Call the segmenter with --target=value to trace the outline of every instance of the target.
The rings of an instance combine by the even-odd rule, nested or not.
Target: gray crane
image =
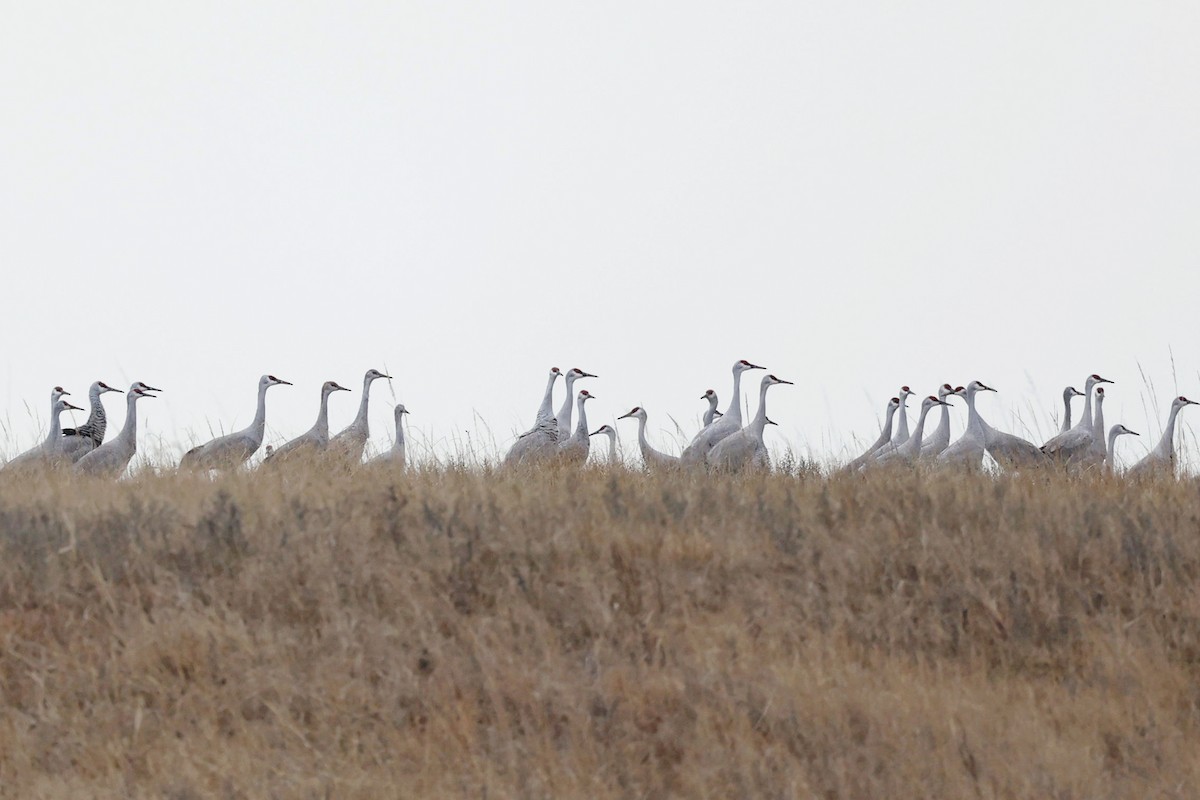
[[[327,450],[329,443],[328,416],[328,407],[329,397],[336,391],[351,391],[331,379],[322,384],[318,416],[315,423],[308,431],[276,448],[266,463],[281,463],[293,457],[323,453]]]
[[[740,430],[742,426],[740,387],[741,376],[744,371],[764,368],[743,359],[734,363],[732,368],[733,380],[733,388],[730,403],[725,414],[700,431],[684,450],[680,458],[680,463],[684,465],[701,465],[707,463],[707,456],[712,447],[722,439]]]
[[[556,417],[557,437],[560,446],[564,445],[573,434],[572,423],[572,405],[575,400],[573,393],[573,388],[576,381],[581,378],[598,376],[584,371],[578,368],[572,368],[564,374],[566,391],[563,402]]]
[[[62,451],[72,462],[76,462],[84,455],[102,444],[106,431],[107,419],[105,410],[101,401],[101,394],[120,391],[102,381],[96,381],[89,388],[90,413],[88,418],[84,424],[75,428],[66,428],[62,430]]]
[[[611,426],[606,424],[591,433],[591,436],[603,435],[608,438],[608,446],[605,459],[605,463],[611,466],[619,464],[619,460],[617,452],[617,431]]]
[[[764,428],[769,422],[766,411],[766,395],[770,386],[793,383],[779,378],[772,374],[765,375],[760,384],[760,393],[758,409],[755,416],[749,424],[738,431],[722,439],[713,446],[708,456],[708,463],[714,469],[727,472],[740,472],[750,468],[770,468],[769,458],[763,439]]]
[[[387,451],[373,458],[370,463],[377,464],[387,464],[398,470],[403,470],[406,465],[406,444],[402,421],[403,416],[409,413],[404,404],[397,404],[394,409],[395,427],[396,432],[393,446]]]
[[[912,464],[917,462],[921,455],[924,428],[928,414],[935,406],[940,405],[944,407],[950,405],[943,399],[932,395],[925,398],[922,402],[917,423],[908,439],[888,452],[878,456],[878,464]],[[947,383],[943,388],[949,387]]]
[[[1173,400],[1170,410],[1166,427],[1158,445],[1147,455],[1127,471],[1126,475],[1136,477],[1145,477],[1157,474],[1167,474],[1174,475],[1175,453],[1173,440],[1177,417],[1185,406],[1195,404],[1200,404],[1183,396],[1179,396]]]
[[[184,455],[180,463],[180,469],[228,469],[240,466],[255,454],[262,444],[265,434],[265,403],[267,390],[273,386],[293,384],[269,374],[260,376],[258,383],[256,412],[252,422],[246,429],[216,438],[204,444],[193,448]]]
[[[871,461],[875,453],[890,443],[892,435],[894,416],[900,406],[900,401],[898,397],[892,397],[888,402],[885,411],[885,421],[879,436],[867,450],[859,456],[851,461],[843,468],[847,471],[855,471]]]
[[[930,436],[922,443],[919,458],[925,461],[929,461],[934,459],[950,445],[951,431],[949,410],[951,406],[949,398],[956,395],[961,397],[965,392],[965,386],[953,387],[947,382],[938,389],[937,396],[940,400],[947,401],[942,406],[938,426]]]
[[[564,464],[582,465],[586,462],[590,449],[590,436],[586,418],[585,403],[595,397],[586,390],[581,390],[577,396],[577,412],[578,418],[575,430],[571,437],[559,445],[558,457]]]
[[[66,463],[70,463],[63,452],[60,415],[64,410],[82,410],[64,399],[69,393],[57,385],[51,392],[51,405],[50,430],[42,443],[16,456],[5,465],[4,469],[12,471],[41,468],[51,468]]]
[[[137,418],[136,404],[140,399],[157,397],[152,392],[162,391],[139,381],[133,384],[127,394],[127,413],[122,429],[116,437],[85,454],[75,464],[74,468],[78,473],[101,477],[118,478],[124,473],[136,452]]]
[[[364,375],[362,395],[357,415],[350,425],[330,439],[329,444],[330,449],[355,464],[361,461],[364,449],[370,434],[369,430],[368,409],[370,387],[375,380],[392,378],[376,369],[369,369]]]
[[[657,471],[675,468],[680,465],[680,458],[662,452],[651,446],[646,437],[647,412],[642,406],[635,406],[631,411],[617,418],[619,419],[632,418],[638,421],[638,442],[645,468],[651,471]]]
[[[552,367],[549,374],[543,398],[535,419],[534,427],[519,436],[506,454],[503,461],[504,465],[514,465],[524,463],[531,463],[547,458],[556,452],[558,441],[558,424],[553,412],[553,390],[555,382],[561,373],[558,367]]]
[[[1085,402],[1083,415],[1080,420],[1068,430],[1053,437],[1042,446],[1041,451],[1052,459],[1060,463],[1068,464],[1083,456],[1091,446],[1095,435],[1092,400],[1094,388],[1099,384],[1113,382],[1096,374],[1087,377],[1085,385]]]

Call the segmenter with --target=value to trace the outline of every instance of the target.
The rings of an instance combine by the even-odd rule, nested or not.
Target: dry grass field
[[[494,473],[453,469],[402,474],[278,470],[216,478],[146,474],[118,484],[72,480],[0,480],[0,797],[326,798],[435,797],[500,798],[1194,798],[1200,791],[1200,491],[1193,481],[1131,485],[1104,478],[875,475],[854,478],[649,476],[625,471]]]

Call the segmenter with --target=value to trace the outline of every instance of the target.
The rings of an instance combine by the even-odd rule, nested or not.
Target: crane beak
[[[164,390],[162,390],[158,388],[150,386],[144,385],[143,384],[145,392],[146,391],[160,392]]]
[[[617,419],[621,419],[630,418],[632,415],[632,413],[628,413],[618,417]]]
[[[279,380],[276,382],[280,385],[287,385],[291,386],[294,385],[293,383],[285,380]]]
[[[84,410],[80,408],[69,403],[65,403],[64,408],[68,410]]]

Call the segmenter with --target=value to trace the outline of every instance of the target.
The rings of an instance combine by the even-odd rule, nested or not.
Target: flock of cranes
[[[931,467],[981,469],[989,459],[1000,469],[1021,470],[1054,465],[1071,470],[1102,469],[1113,472],[1113,450],[1120,435],[1139,435],[1119,423],[1106,431],[1103,410],[1107,379],[1095,374],[1086,377],[1084,392],[1069,386],[1063,391],[1064,417],[1060,431],[1041,446],[988,425],[976,407],[979,393],[997,391],[977,380],[958,388],[946,383],[921,401],[915,425],[910,431],[906,406],[913,393],[907,385],[887,401],[881,434],[868,449],[841,468],[846,472],[923,464]],[[677,457],[654,448],[646,438],[647,411],[639,405],[617,419],[636,419],[639,450],[646,470],[699,469],[733,473],[772,468],[764,437],[766,426],[774,424],[765,410],[769,388],[792,383],[767,373],[760,381],[757,414],[743,425],[741,406],[742,373],[765,368],[742,359],[732,365],[732,394],[725,413],[718,411],[718,393],[708,388],[700,398],[708,403],[700,430]],[[107,418],[101,397],[118,390],[99,380],[90,386],[88,421],[76,428],[61,428],[60,415],[64,410],[84,410],[64,399],[70,394],[57,385],[51,392],[50,430],[44,442],[5,463],[3,472],[53,468],[113,478],[123,475],[137,451],[137,402],[163,391],[138,380],[126,392],[127,417],[119,434],[105,442]],[[551,464],[582,465],[589,457],[591,436],[607,436],[606,462],[617,464],[617,431],[609,424],[589,432],[586,404],[596,396],[585,389],[573,392],[578,380],[598,377],[575,367],[564,373],[556,367],[550,370],[533,427],[519,436],[502,459],[505,465]],[[300,457],[337,458],[349,464],[361,463],[369,436],[368,407],[372,382],[392,377],[372,368],[365,373],[357,416],[349,426],[332,437],[329,430],[329,396],[350,390],[331,380],[322,384],[317,419],[310,430],[278,447],[267,446],[263,469]],[[256,412],[249,427],[198,445],[185,453],[178,467],[191,470],[227,470],[241,467],[261,449],[266,431],[266,395],[271,387],[292,384],[269,374],[258,379]],[[1174,429],[1181,409],[1196,402],[1180,395],[1172,403],[1164,433],[1157,447],[1125,474],[1174,473]],[[404,404],[394,407],[395,431],[394,446],[371,461],[401,469],[405,468]],[[950,419],[954,397],[962,397],[967,409],[966,428],[958,440],[951,442]],[[557,379],[564,378],[566,393],[557,413],[553,411]],[[1084,397],[1083,416],[1072,425],[1072,399]],[[941,413],[936,427],[926,436],[928,417],[936,408]]]

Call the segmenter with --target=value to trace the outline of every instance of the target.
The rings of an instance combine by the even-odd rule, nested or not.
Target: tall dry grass
[[[514,474],[448,470],[403,474],[279,470],[209,479],[190,475],[141,476],[121,483],[32,479],[0,482],[0,794],[10,797],[327,798],[427,797],[518,798],[762,797],[879,798],[1190,798],[1200,794],[1200,496],[1194,482],[1133,484],[1098,478],[876,475],[848,478],[646,476],[621,470]]]

